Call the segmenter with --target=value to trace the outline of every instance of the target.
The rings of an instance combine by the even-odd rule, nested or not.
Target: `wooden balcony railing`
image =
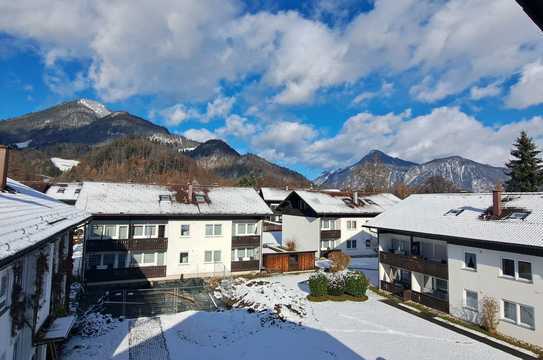
[[[232,261],[231,264],[231,271],[233,272],[242,271],[246,271],[259,270],[260,262],[259,260],[251,260],[247,261]]]
[[[420,257],[397,254],[386,252],[380,252],[380,260],[382,263],[412,271],[429,275],[448,280],[448,267],[447,263],[442,263],[434,261],[426,260]]]
[[[166,266],[145,266],[143,267],[139,267],[116,269],[106,269],[104,270],[90,269],[85,272],[86,282],[97,282],[116,281],[131,280],[155,278],[166,277]]]
[[[321,240],[335,239],[339,239],[341,236],[341,230],[321,230],[320,232],[320,236]]]
[[[389,292],[393,294],[398,296],[403,297],[403,295],[405,288],[403,285],[391,283],[381,280],[380,285],[381,283],[381,289]]]
[[[443,312],[449,313],[449,304],[448,300],[443,299],[430,295],[424,293],[420,293],[415,291],[411,291],[411,300],[424,305]]]
[[[250,236],[232,236],[232,248],[253,248],[260,247],[260,236],[258,235],[252,235]]]
[[[150,250],[167,250],[168,238],[148,238],[144,239],[122,239],[100,240],[86,240],[86,249],[89,251],[118,251],[139,250],[143,251]]]

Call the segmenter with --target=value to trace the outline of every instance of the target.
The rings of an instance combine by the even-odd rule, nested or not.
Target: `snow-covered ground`
[[[79,161],[77,160],[65,159],[54,157],[52,157],[51,160],[55,166],[56,167],[60,170],[63,171],[68,171],[73,167],[78,165]]]
[[[267,360],[304,358],[314,360],[349,359],[513,359],[510,355],[390,306],[381,302],[377,295],[369,293],[369,300],[365,302],[332,302],[312,303],[306,300],[308,274],[282,275],[253,281],[231,290],[249,304],[259,303],[258,309],[268,306],[274,309],[273,292],[277,291],[280,304],[288,297],[305,310],[299,314],[293,313],[286,322],[273,317],[271,311],[257,312],[239,309],[217,312],[188,311],[181,313],[161,316],[151,322],[140,319],[122,321],[107,334],[96,337],[74,337],[65,345],[64,359],[129,359],[153,359],[252,359]]]
[[[372,285],[378,286],[379,277],[378,272],[378,257],[364,257],[362,258],[352,258],[350,263],[349,269],[362,272],[364,273]]]

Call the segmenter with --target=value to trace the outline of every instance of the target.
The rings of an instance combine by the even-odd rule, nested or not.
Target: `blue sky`
[[[27,0],[0,4],[0,118],[5,119],[81,97],[98,100],[112,110],[126,110],[167,127],[171,131],[200,140],[223,138],[241,152],[251,152],[300,171],[311,178],[326,170],[350,165],[374,147],[411,161],[422,162],[439,157],[458,155],[499,166],[507,160],[510,145],[523,128],[543,146],[543,35],[513,0],[352,0],[290,1],[252,0],[243,2],[235,0],[132,2],[80,1],[73,2]]]

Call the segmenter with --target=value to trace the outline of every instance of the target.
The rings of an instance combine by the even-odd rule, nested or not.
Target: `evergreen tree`
[[[508,169],[507,174],[511,177],[506,183],[506,190],[513,192],[528,192],[537,191],[543,183],[543,173],[542,160],[538,156],[540,152],[531,138],[527,135],[525,131],[522,131],[520,136],[513,145],[515,147],[511,152],[513,159],[509,161],[506,165]]]

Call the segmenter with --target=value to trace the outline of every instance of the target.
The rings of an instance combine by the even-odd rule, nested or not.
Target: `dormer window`
[[[448,211],[443,215],[447,216],[457,216],[461,214],[464,210],[465,209],[457,208],[456,209],[452,209]]]
[[[171,202],[171,196],[169,195],[159,195],[159,202]]]
[[[512,212],[506,219],[515,220],[524,220],[530,213],[531,212],[521,211],[514,211],[516,212]]]

